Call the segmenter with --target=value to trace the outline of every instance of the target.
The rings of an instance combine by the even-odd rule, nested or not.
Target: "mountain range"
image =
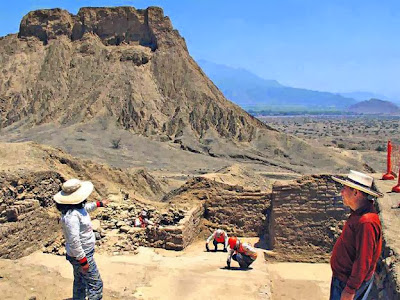
[[[306,89],[289,87],[285,86],[274,80],[266,80],[244,69],[230,67],[203,60],[197,60],[203,70],[227,98],[245,109],[252,108],[263,108],[271,106],[280,106],[297,107],[307,109],[328,109],[343,110],[357,102],[355,99],[337,94],[333,93],[316,91]]]

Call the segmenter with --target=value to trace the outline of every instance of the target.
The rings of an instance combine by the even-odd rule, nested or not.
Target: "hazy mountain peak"
[[[275,80],[266,80],[245,69],[234,68],[224,65],[214,63],[203,60],[197,61],[203,70],[218,87],[228,99],[245,108],[261,108],[269,106],[294,106],[303,107],[304,109],[317,107],[322,108],[335,108],[342,109],[356,102],[354,99],[348,98],[334,93],[314,91],[305,89],[284,86]]]
[[[369,100],[363,101],[353,105],[349,107],[349,111],[362,114],[399,114],[400,112],[400,108],[392,102],[373,98]]]

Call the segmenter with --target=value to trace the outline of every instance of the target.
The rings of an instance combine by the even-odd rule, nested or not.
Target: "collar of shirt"
[[[376,212],[375,208],[374,207],[374,202],[372,201],[368,201],[368,203],[354,211],[352,209],[351,211],[351,215],[358,215],[360,216],[366,213],[372,212]]]

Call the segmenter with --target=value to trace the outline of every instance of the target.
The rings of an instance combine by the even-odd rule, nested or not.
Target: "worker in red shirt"
[[[257,253],[255,248],[250,244],[246,242],[242,242],[236,237],[230,237],[228,242],[230,249],[228,256],[227,263],[227,268],[230,269],[231,267],[231,259],[232,259],[238,262],[241,269],[248,269],[251,264],[255,261],[257,257]]]
[[[217,250],[218,243],[219,244],[223,244],[224,248],[223,249],[224,252],[227,252],[228,239],[228,235],[227,234],[224,230],[220,229],[217,229],[209,236],[206,242],[206,247],[207,253],[209,250],[210,252],[208,243],[209,244],[211,240],[213,240],[213,244],[215,248],[215,253]]]
[[[382,229],[379,217],[374,207],[373,199],[384,196],[375,189],[372,177],[365,174],[351,170],[346,179],[340,179],[332,176],[332,179],[344,185],[341,192],[344,205],[350,207],[351,213],[345,224],[341,234],[334,246],[331,258],[331,266],[333,274],[331,285],[330,300],[363,300],[367,298],[372,286],[376,264],[380,256],[382,245]]]

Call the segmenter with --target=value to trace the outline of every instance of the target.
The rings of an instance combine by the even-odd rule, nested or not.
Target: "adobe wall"
[[[202,204],[198,204],[192,209],[185,213],[185,217],[179,221],[177,225],[163,227],[159,227],[149,226],[145,231],[146,236],[146,240],[145,245],[148,246],[160,248],[164,248],[168,250],[182,250],[189,245],[200,232],[200,224],[204,214],[204,207]]]
[[[375,282],[379,297],[379,299],[390,300],[396,300],[400,299],[400,277],[399,258],[398,253],[395,253],[391,247],[384,240],[382,252],[379,262],[378,260],[375,278]]]
[[[328,261],[333,247],[342,230],[344,223],[348,216],[349,209],[344,207],[341,198],[335,200],[335,196],[338,195],[342,186],[332,181],[328,175],[307,176],[295,181],[274,183],[271,201],[272,210],[269,228],[271,238],[270,243],[274,251],[279,253],[278,259],[284,261],[302,261],[307,262]],[[390,300],[398,300],[400,293],[400,261],[399,257],[400,243],[399,239],[400,223],[400,209],[393,209],[390,204],[394,202],[398,203],[400,199],[396,194],[386,194],[390,190],[381,180],[375,180],[380,191],[385,193],[385,197],[380,199],[375,203],[382,223],[384,240],[381,256],[378,262],[375,277],[375,284],[372,292],[381,299]],[[397,197],[394,201],[389,198]]]
[[[273,187],[272,194],[272,221],[269,228],[271,237],[270,245],[279,255],[284,261],[326,261],[333,247],[334,243],[339,235],[348,211],[343,205],[342,200],[335,200],[335,196],[339,194],[340,188],[332,181],[328,175],[316,175],[312,176],[306,176],[296,181],[284,182],[276,182]]]
[[[224,190],[218,194],[209,195],[208,199],[205,202],[205,218],[209,221],[208,226],[215,228],[222,228],[232,235],[243,236],[265,237],[268,233],[267,227],[268,229],[270,203],[271,194],[244,190]]]
[[[54,240],[59,230],[58,217],[49,213],[48,208],[52,203],[52,197],[59,189],[61,181],[59,174],[52,172],[38,172],[19,177],[0,173],[0,257],[15,259],[29,254],[36,250],[40,249],[45,243]]]
[[[400,299],[400,215],[400,209],[398,205],[400,198],[399,194],[393,193],[391,191],[392,187],[396,184],[394,181],[387,181],[379,180],[380,176],[375,179],[376,184],[380,191],[384,193],[384,197],[379,199],[376,204],[377,209],[379,212],[383,230],[383,247],[381,256],[377,266],[375,281],[378,291],[379,299],[395,300]]]

